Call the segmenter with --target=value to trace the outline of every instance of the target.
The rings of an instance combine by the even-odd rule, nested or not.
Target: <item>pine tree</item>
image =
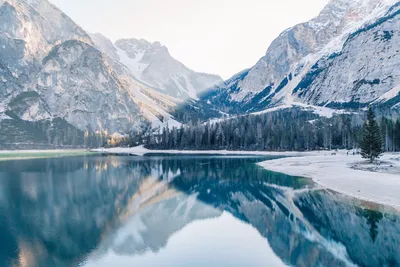
[[[362,136],[360,144],[361,148],[361,154],[363,158],[369,159],[372,163],[375,159],[380,157],[383,152],[383,144],[380,132],[380,128],[375,119],[375,115],[371,108],[370,108],[367,115],[367,120],[364,125]]]
[[[395,126],[394,135],[394,139],[395,147],[396,151],[400,151],[400,119],[398,119]]]

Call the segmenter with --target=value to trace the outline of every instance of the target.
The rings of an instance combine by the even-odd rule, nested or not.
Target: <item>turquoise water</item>
[[[198,266],[400,266],[400,218],[398,212],[389,208],[351,199],[329,191],[318,189],[307,179],[269,172],[259,167],[255,163],[269,159],[264,157],[218,156],[159,156],[147,157],[84,156],[76,157],[0,162],[0,266]]]

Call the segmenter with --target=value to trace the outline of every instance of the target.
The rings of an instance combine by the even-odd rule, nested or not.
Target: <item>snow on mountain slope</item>
[[[119,54],[120,61],[128,67],[135,77],[140,78],[143,72],[148,66],[150,64],[142,63],[141,63],[146,51],[149,48],[142,47],[139,45],[134,48],[136,50],[132,51],[127,51],[122,49],[117,46],[115,46],[118,56]]]
[[[397,96],[399,92],[398,87],[400,84],[400,57],[399,53],[400,49],[400,5],[390,11],[387,15],[383,16],[373,24],[364,27],[350,35],[344,45],[342,50],[326,58],[320,59],[311,69],[296,88],[294,89],[294,93],[301,99],[309,103],[319,105],[351,107],[353,105],[365,106],[378,99],[383,100],[387,100]],[[312,81],[309,77],[313,77]]]
[[[180,99],[181,101],[189,99],[198,99],[198,95],[207,89],[213,87],[222,82],[222,78],[216,75],[194,72],[178,61],[173,58],[166,47],[157,42],[151,43],[143,39],[123,39],[116,41],[114,45],[109,39],[98,33],[91,35],[96,47],[108,55],[115,60],[120,62],[126,66],[137,80],[170,96]]]
[[[379,49],[389,49],[383,44],[378,48],[373,44],[363,51],[358,51],[363,53],[362,57],[354,48],[352,52],[356,65],[348,57],[348,64],[352,66],[338,64],[334,71],[325,72],[319,76],[327,75],[326,84],[315,83],[315,87],[320,91],[308,90],[309,97],[299,96],[295,88],[303,87],[305,83],[312,83],[316,75],[313,71],[318,61],[332,60],[335,55],[341,52],[344,45],[349,47],[348,37],[359,29],[384,17],[386,12],[398,1],[392,0],[358,0],[354,1],[332,0],[317,17],[308,22],[297,25],[285,31],[276,39],[272,43],[268,49],[266,54],[255,66],[233,78],[221,86],[215,88],[212,93],[206,95],[202,100],[211,102],[217,107],[223,106],[224,110],[239,113],[260,111],[264,109],[283,105],[290,106],[297,102],[315,105],[324,105],[329,102],[351,101],[351,97],[344,94],[353,89],[344,86],[339,94],[336,87],[341,86],[339,77],[349,75],[354,78],[351,82],[363,79],[367,70],[363,73],[357,72],[366,64],[362,64],[378,54]],[[367,95],[362,101],[367,102],[373,101],[389,89],[384,89]],[[395,67],[396,58],[391,58],[391,62],[383,60],[386,65],[385,74]],[[364,42],[368,37],[371,41],[375,39],[375,35],[368,35],[364,40],[360,38],[354,42]],[[318,100],[313,98],[321,93],[327,97]],[[358,49],[364,49],[362,43],[359,43]],[[379,65],[374,65],[376,71],[379,71]],[[359,91],[358,96],[366,93]],[[390,41],[395,44],[397,39]],[[331,80],[337,79],[336,84]],[[397,46],[392,45],[392,50]],[[396,27],[395,23],[391,27]]]
[[[95,34],[90,34],[90,36],[94,43],[97,48],[101,51],[106,54],[111,58],[116,61],[120,61],[120,58],[118,54],[117,49],[111,41],[100,33],[93,33]]]
[[[134,125],[142,121],[148,121],[155,127],[167,124],[174,126],[180,126],[167,111],[176,105],[179,101],[160,93],[133,79],[130,70],[118,62],[119,58],[117,54],[112,54],[113,44],[107,48],[107,44],[101,48],[107,50],[107,56],[94,47],[94,43],[89,35],[58,9],[46,0],[5,0],[0,3],[0,84],[1,118],[22,120],[32,122],[60,118],[81,130],[105,130],[126,132]],[[96,35],[95,39],[102,38]]]
[[[241,84],[241,94],[237,94],[237,99],[242,99],[241,95],[250,92],[259,92],[270,84],[278,85],[291,72],[295,73],[301,71],[302,65],[312,58],[313,54],[322,50],[326,50],[330,52],[334,49],[340,48],[340,43],[344,41],[345,35],[356,29],[364,23],[370,15],[380,12],[381,7],[379,1],[373,0],[363,1],[365,0],[354,1],[332,0],[324,9],[319,16],[309,22],[297,25],[281,34],[270,46],[266,54],[250,71]]]
[[[400,83],[399,85],[385,93],[380,97],[376,100],[373,102],[384,102],[397,96],[400,95]]]
[[[136,78],[153,87],[163,90],[166,94],[183,99],[191,98],[196,100],[199,94],[205,90],[214,86],[222,82],[222,80],[219,76],[215,75],[194,72],[178,61],[173,58],[166,47],[157,42],[151,43],[145,40],[129,39],[120,39],[115,44],[117,51],[122,63],[126,65],[132,72]]]

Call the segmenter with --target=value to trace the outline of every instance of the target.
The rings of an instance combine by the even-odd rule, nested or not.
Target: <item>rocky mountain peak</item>
[[[0,4],[0,93],[0,127],[4,135],[15,136],[14,140],[23,140],[24,144],[41,141],[41,145],[61,145],[65,139],[61,133],[75,131],[94,131],[127,132],[139,121],[145,121],[154,127],[167,123],[175,126],[180,124],[173,120],[167,110],[176,104],[164,95],[133,79],[130,72],[119,61],[117,50],[113,43],[99,34],[91,35],[97,44],[102,44],[101,49],[92,41],[92,37],[56,7],[46,0],[2,0]],[[38,127],[42,124],[48,125],[45,127]],[[47,130],[55,132],[49,135]]]
[[[222,82],[222,80],[219,76],[195,72],[171,56],[167,47],[157,41],[152,43],[143,39],[129,38],[131,39],[123,39],[116,41],[114,45],[121,62],[128,67],[133,74],[135,78],[154,88],[159,90],[171,96],[184,100],[189,98],[193,99],[197,99],[199,94],[205,90],[214,86]]]
[[[94,34],[90,34],[90,36],[97,48],[102,51],[113,59],[113,60],[118,61],[120,60],[116,47],[114,45],[111,40],[110,40],[106,37],[100,33],[92,33]]]
[[[235,112],[254,112],[278,106],[307,105],[327,105],[335,107],[365,106],[384,97],[385,101],[396,96],[399,90],[398,81],[395,77],[398,70],[392,67],[397,64],[398,60],[396,56],[399,49],[396,43],[398,30],[397,21],[398,13],[395,7],[397,0],[331,0],[317,17],[307,22],[296,25],[283,32],[272,42],[265,55],[257,62],[255,66],[229,80],[215,89],[213,94],[208,94],[204,100],[208,103],[215,103],[215,109],[223,103],[224,112],[234,106]]]

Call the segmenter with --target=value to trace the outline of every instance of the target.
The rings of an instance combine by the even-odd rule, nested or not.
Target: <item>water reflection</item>
[[[304,216],[316,230],[328,239],[334,240],[343,245],[346,249],[350,259],[355,263],[361,266],[400,266],[400,221],[399,213],[390,209],[362,201],[353,200],[335,193],[327,191],[316,191],[312,193],[300,195],[296,198],[296,204],[299,208]]]
[[[400,236],[399,214],[387,208],[372,206],[368,203],[353,200],[331,192],[318,190],[311,185],[308,179],[292,177],[265,171],[253,163],[266,159],[254,157],[177,157],[81,157],[0,162],[0,232],[2,240],[0,250],[0,266],[111,266],[127,266],[133,264],[137,266],[281,266],[285,265],[306,266],[399,266]]]

